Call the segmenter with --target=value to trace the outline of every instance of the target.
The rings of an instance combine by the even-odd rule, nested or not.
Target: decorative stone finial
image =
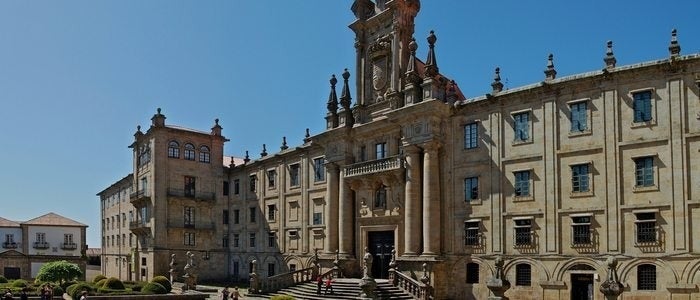
[[[428,275],[427,268],[427,263],[423,263],[422,266],[423,274],[421,278],[420,279],[421,282],[427,285],[429,284],[430,279]]]
[[[157,108],[157,114],[160,115],[161,113],[161,108]]]
[[[414,38],[412,38],[408,46],[410,53],[406,72],[405,74],[406,78],[406,82],[416,84],[420,82],[420,77],[417,71],[416,55],[416,51],[418,46]]]
[[[139,125],[137,125],[137,132],[141,132],[141,126]]]
[[[607,40],[607,46],[606,55],[604,59],[604,61],[606,65],[606,69],[610,70],[611,69],[615,68],[616,64],[616,59],[613,52],[613,43],[610,39],[608,42]]]
[[[681,47],[677,39],[677,30],[674,28],[671,33],[671,41],[668,49],[670,54],[671,58],[676,58],[680,56]]]
[[[217,117],[215,120],[215,124],[211,129],[211,134],[217,136],[221,136],[221,132],[222,128],[219,124],[219,120]]]
[[[283,136],[282,146],[281,147],[280,146],[281,150],[285,150],[289,148],[287,145],[286,137]]]
[[[245,152],[244,163],[248,163],[250,160],[249,156],[249,152],[247,149]]]
[[[374,2],[367,0],[355,0],[351,6],[351,10],[357,18],[363,21],[374,15],[375,11],[375,6]]]
[[[425,65],[425,77],[432,77],[436,76],[439,72],[439,67],[438,69],[436,57],[434,50],[435,44],[437,38],[432,29],[427,39],[429,45],[429,49],[428,54]]]
[[[343,86],[340,99],[340,103],[342,107],[346,110],[350,109],[351,102],[351,98],[348,81],[350,76],[350,74],[347,68],[345,68],[343,74],[342,72],[343,82]]]
[[[553,54],[550,53],[548,57],[547,69],[544,72],[546,76],[546,80],[552,80],[556,78],[556,75],[557,73],[554,67],[553,60]]]
[[[152,122],[152,127],[164,127],[165,125],[165,121],[166,117],[162,114],[161,113],[161,108],[157,108],[157,113],[151,118]]]
[[[267,151],[266,150],[266,144],[263,144],[262,147],[262,152],[260,153],[261,157],[264,157],[268,155]]]
[[[492,89],[492,91],[494,94],[502,91],[504,86],[502,82],[501,83],[500,71],[500,67],[496,67],[495,70],[493,82],[491,83]]]
[[[327,105],[328,112],[333,114],[337,113],[338,105],[338,100],[335,87],[337,83],[337,80],[334,74],[333,74],[330,80],[330,88],[331,88],[328,100]]]
[[[304,143],[307,143],[311,141],[310,136],[309,128],[306,128],[305,131]]]
[[[229,168],[232,168],[236,166],[235,164],[235,160],[234,157],[231,157],[230,163],[229,164]]]

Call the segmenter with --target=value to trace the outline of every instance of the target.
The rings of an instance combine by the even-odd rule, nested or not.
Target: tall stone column
[[[338,248],[338,223],[339,201],[339,169],[337,165],[333,163],[328,163],[326,166],[326,178],[327,182],[326,201],[324,220],[326,227],[324,246],[324,252],[327,254],[333,254]]]
[[[341,178],[339,184],[339,216],[338,220],[339,224],[339,250],[340,254],[352,254],[353,238],[353,213],[354,209],[353,206],[352,191],[346,181]]]
[[[439,145],[434,142],[424,145],[423,179],[423,255],[440,255],[441,230],[440,201],[439,161],[438,154]]]
[[[406,163],[405,167],[407,172],[405,187],[405,201],[404,224],[404,255],[417,255],[420,250],[422,234],[421,233],[422,216],[420,196],[421,194],[421,183],[420,162],[419,155],[420,150],[416,145],[412,145],[404,147]]]

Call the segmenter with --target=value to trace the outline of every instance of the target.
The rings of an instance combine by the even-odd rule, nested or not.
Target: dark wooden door
[[[371,273],[373,278],[388,278],[388,274],[389,264],[391,260],[391,252],[394,247],[394,231],[374,231],[368,233],[368,242],[369,252],[373,255],[373,260]]]

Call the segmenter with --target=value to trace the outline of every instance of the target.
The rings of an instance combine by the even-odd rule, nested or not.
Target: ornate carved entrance
[[[391,252],[394,247],[394,231],[370,231],[368,234],[368,245],[370,253],[373,255],[373,261],[371,273],[373,278],[388,278],[389,263],[391,259]]]

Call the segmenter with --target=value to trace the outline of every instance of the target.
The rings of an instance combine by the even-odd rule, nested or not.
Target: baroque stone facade
[[[201,279],[247,279],[254,259],[261,278],[310,267],[318,248],[322,267],[330,268],[337,255],[343,276],[359,277],[362,255],[367,246],[373,257],[372,276],[386,278],[392,249],[401,272],[417,280],[424,272],[436,299],[485,299],[491,295],[487,283],[492,276],[510,283],[504,295],[511,299],[606,299],[600,288],[608,277],[620,281],[624,299],[689,299],[699,297],[700,237],[693,229],[693,217],[700,212],[700,169],[692,166],[700,164],[700,54],[681,55],[675,30],[672,34],[668,59],[617,67],[611,41],[602,57],[604,70],[557,78],[552,54],[546,61],[543,82],[504,91],[497,68],[490,94],[467,99],[454,81],[439,72],[436,53],[437,35],[428,33],[426,61],[417,58],[413,23],[421,4],[416,0],[373,1],[356,0],[351,8],[357,19],[349,26],[356,34],[357,67],[354,86],[347,69],[339,78],[331,77],[325,132],[306,138],[301,146],[288,148],[285,140],[280,152],[269,154],[264,146],[259,159],[227,157],[223,153],[224,138],[217,120],[209,133],[165,124],[165,116],[157,111],[147,132],[136,131],[134,142],[134,173],[99,194],[103,203],[113,194],[129,190],[128,205],[102,207],[103,220],[129,215],[129,247],[122,232],[122,244],[111,243],[112,227],[103,228],[103,259],[106,275],[139,280],[167,274],[172,253],[180,267],[185,265],[185,251],[195,252]],[[123,257],[121,266],[104,262],[114,256]]]

